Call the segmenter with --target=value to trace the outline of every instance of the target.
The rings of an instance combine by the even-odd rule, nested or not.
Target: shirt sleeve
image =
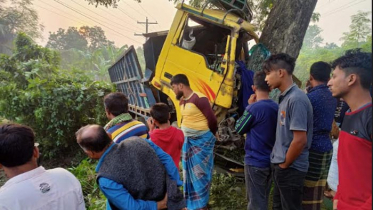
[[[255,119],[255,118],[253,114],[249,108],[247,108],[244,112],[242,116],[237,120],[235,127],[236,132],[241,135],[248,132],[252,126]]]
[[[121,210],[140,210],[144,209],[155,210],[157,209],[157,203],[154,201],[150,201],[138,200],[134,199],[128,191],[124,188],[122,184],[117,183],[109,179],[102,177],[97,181],[101,190],[110,203],[116,207]]]
[[[148,139],[145,139],[155,151],[160,160],[165,167],[165,168],[170,179],[176,181],[177,185],[180,186],[182,185],[182,181],[180,179],[179,173],[171,156],[166,153],[159,147]]]
[[[206,118],[208,122],[208,126],[211,132],[215,135],[215,134],[217,130],[217,120],[215,115],[213,111],[207,98],[205,97],[200,97],[195,105],[197,106],[199,110],[203,113]]]
[[[290,126],[290,130],[294,131],[307,131],[308,129],[308,120],[307,111],[309,108],[305,102],[301,101],[293,101],[289,104],[290,106],[288,110],[289,112]]]

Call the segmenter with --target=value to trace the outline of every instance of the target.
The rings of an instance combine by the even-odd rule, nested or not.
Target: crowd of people
[[[284,53],[272,55],[264,62],[262,71],[255,72],[252,89],[254,93],[250,95],[247,106],[242,116],[237,120],[235,128],[238,134],[246,135],[244,167],[248,205],[247,210],[263,210],[268,209],[270,190],[273,184],[273,209],[321,209],[324,194],[331,191],[324,191],[327,184],[335,194],[329,195],[334,201],[333,209],[372,209],[372,100],[370,91],[372,80],[372,54],[351,50],[331,64],[319,61],[313,64],[310,69],[310,76],[306,93],[295,85],[292,79],[295,63],[295,59]],[[107,209],[170,209],[207,210],[213,169],[213,152],[216,139],[217,119],[206,96],[191,89],[188,78],[181,73],[172,77],[170,85],[179,103],[182,118],[180,129],[170,125],[170,113],[169,106],[163,103],[157,103],[151,107],[147,125],[132,118],[128,111],[128,98],[121,92],[107,94],[104,98],[105,113],[109,121],[105,126],[95,125],[85,125],[76,132],[76,141],[89,158],[99,161],[96,168],[98,186],[107,199]],[[80,183],[70,172],[61,168],[47,170],[38,164],[39,151],[33,130],[28,126],[9,123],[0,126],[0,165],[9,179],[0,189],[0,209],[86,209]],[[342,99],[349,107],[342,121],[336,118],[337,103]],[[339,134],[332,134],[339,141],[333,146],[330,133],[337,120],[341,129]],[[269,98],[269,94],[275,87],[281,91],[278,104]],[[181,157],[182,180],[178,172]]]

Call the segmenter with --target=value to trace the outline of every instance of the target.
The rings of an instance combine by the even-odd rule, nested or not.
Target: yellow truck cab
[[[254,27],[249,23],[237,16],[222,10],[202,9],[197,9],[184,4],[177,5],[178,10],[175,17],[158,59],[153,80],[152,79],[151,84],[169,97],[175,106],[178,124],[180,127],[180,113],[177,101],[170,85],[170,80],[173,75],[180,74],[184,74],[188,77],[192,89],[202,93],[209,99],[220,121],[223,119],[226,111],[231,108],[234,95],[235,81],[235,60],[241,54],[242,44],[252,38],[258,42],[258,38],[254,31]],[[192,33],[195,42],[192,47],[185,45],[186,39]],[[237,50],[237,43],[241,44],[239,50]]]
[[[249,58],[248,41],[253,40],[258,43],[258,37],[254,32],[254,26],[247,21],[247,16],[240,15],[243,9],[247,9],[246,0],[241,0],[242,5],[241,10],[233,7],[227,10],[219,9],[195,8],[182,3],[177,5],[177,11],[169,31],[156,32],[143,35],[148,39],[144,45],[144,55],[146,63],[146,69],[141,69],[133,45],[108,69],[112,83],[117,84],[117,89],[125,94],[129,99],[129,111],[140,120],[144,122],[150,115],[150,107],[157,102],[163,102],[169,105],[172,110],[171,122],[180,126],[181,119],[179,106],[170,84],[172,76],[178,74],[185,74],[188,78],[192,89],[205,95],[209,100],[218,120],[218,140],[216,144],[221,149],[235,150],[237,148],[242,152],[244,138],[234,132],[234,118],[231,114],[237,111],[237,94],[240,87],[240,79],[236,71],[235,61],[239,60],[247,62]],[[226,168],[243,168],[242,162],[231,160],[220,153],[216,153],[232,164],[226,164]],[[236,0],[236,4],[241,2]]]

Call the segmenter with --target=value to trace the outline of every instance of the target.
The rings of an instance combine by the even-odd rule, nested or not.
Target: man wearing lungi
[[[310,69],[310,89],[307,94],[313,108],[313,132],[312,143],[309,152],[309,168],[305,179],[302,206],[303,210],[314,210],[321,209],[321,205],[323,201],[323,190],[325,186],[331,160],[333,148],[330,136],[335,111],[337,104],[337,100],[333,96],[326,83],[330,80],[331,67],[328,63],[320,61],[313,64]]]
[[[185,138],[182,150],[182,158],[183,176],[184,180],[183,184],[184,194],[186,201],[188,210],[207,209],[207,206],[209,198],[209,190],[211,185],[213,168],[213,149],[216,140],[214,136],[217,130],[217,121],[207,97],[200,93],[193,91],[190,87],[188,78],[182,74],[178,74],[171,78],[171,85],[177,99],[180,100],[180,109],[182,117],[181,128],[184,134]]]

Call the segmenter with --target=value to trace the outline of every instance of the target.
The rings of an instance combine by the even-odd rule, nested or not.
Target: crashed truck
[[[134,46],[130,46],[108,70],[111,81],[116,84],[117,90],[123,92],[129,99],[129,111],[137,119],[145,123],[150,114],[150,107],[157,102],[167,103],[171,109],[171,124],[180,127],[181,119],[179,104],[170,85],[170,79],[177,74],[184,74],[188,77],[192,89],[202,93],[208,98],[218,121],[218,137],[214,150],[216,166],[237,176],[243,176],[243,158],[232,158],[232,153],[243,153],[244,137],[237,134],[234,128],[235,122],[241,114],[239,104],[243,95],[242,84],[246,82],[242,76],[242,69],[238,72],[237,60],[247,64],[250,59],[248,45],[248,41],[252,40],[257,43],[258,37],[254,30],[254,26],[250,23],[252,13],[245,0],[216,0],[206,3],[202,8],[194,8],[182,2],[176,6],[177,11],[169,30],[145,34],[146,41],[143,46],[146,68],[141,70]]]

